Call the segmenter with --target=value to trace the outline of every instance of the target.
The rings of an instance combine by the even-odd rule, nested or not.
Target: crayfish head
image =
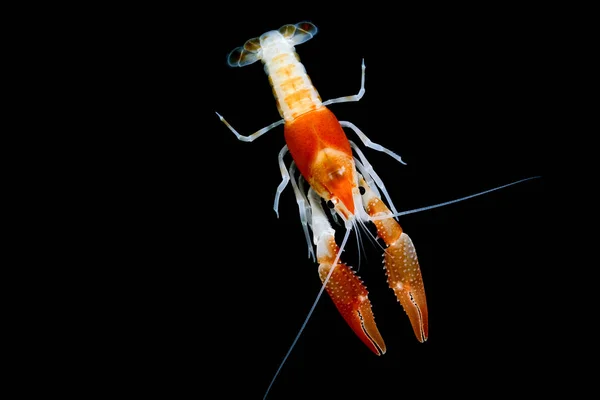
[[[310,182],[311,187],[327,202],[330,208],[334,208],[341,217],[345,220],[349,220],[353,218],[355,211],[355,198],[359,191],[356,182],[356,172],[353,159],[342,152],[331,148],[322,149],[313,166]]]

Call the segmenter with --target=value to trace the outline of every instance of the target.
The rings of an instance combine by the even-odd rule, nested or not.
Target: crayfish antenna
[[[370,217],[373,221],[377,220],[386,219],[392,217],[397,217],[437,208],[456,203],[472,198],[479,196],[511,186],[527,181],[534,179],[541,178],[541,176],[535,176],[526,178],[507,184],[460,198],[440,203],[433,205],[391,214]]]
[[[303,332],[317,305],[335,268],[339,260],[341,254],[350,235],[351,229],[347,229],[344,236],[343,240],[337,253],[331,268],[328,274],[324,280],[320,289],[304,321],[292,343],[274,375],[262,399],[265,400],[281,370],[295,346],[300,337]]]

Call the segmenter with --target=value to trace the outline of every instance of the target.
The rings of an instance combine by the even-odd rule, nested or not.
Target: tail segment
[[[254,63],[262,58],[262,47],[267,42],[268,38],[277,35],[286,39],[291,46],[303,43],[311,39],[318,31],[317,27],[310,22],[302,22],[295,24],[288,24],[283,26],[276,31],[269,31],[258,37],[247,40],[245,44],[232,50],[227,56],[228,65],[232,67],[242,67]]]

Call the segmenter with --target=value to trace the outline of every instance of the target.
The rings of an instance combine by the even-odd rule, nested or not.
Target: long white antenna
[[[319,291],[303,323],[284,358],[280,364],[269,385],[262,399],[265,400],[282,368],[292,351],[305,328],[316,307],[317,304],[322,295],[331,276],[339,260],[341,254],[345,246],[352,229],[348,227],[338,252],[330,270]],[[457,199],[429,206],[419,208],[402,212],[372,217],[371,220],[377,220],[400,216],[432,209],[455,203],[462,201],[498,190],[530,180],[540,178],[540,176],[535,176],[516,181],[508,184]]]
[[[538,178],[541,178],[541,176],[535,176],[516,181],[508,184],[474,194],[457,199],[433,205],[406,211],[390,214],[386,214],[378,216],[371,217],[371,221],[385,219],[392,217],[396,217],[428,210],[440,207],[459,202],[475,197],[489,193],[498,190],[530,180]]]
[[[262,399],[265,400],[270,390],[282,368],[297,342],[309,320],[319,300],[322,295],[329,280],[339,260],[341,254],[344,248],[350,234],[352,228],[348,228],[345,234],[342,242],[337,253],[331,268],[318,293],[316,298],[313,303],[301,327],[284,358],[279,366],[268,387]]]

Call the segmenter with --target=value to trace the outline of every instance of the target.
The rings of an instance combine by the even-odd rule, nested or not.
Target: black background
[[[295,49],[323,100],[358,93],[362,58],[366,65],[366,93],[361,101],[329,106],[339,119],[351,121],[373,140],[403,156],[406,166],[377,151],[362,148],[385,183],[399,211],[440,203],[536,175],[540,178],[454,205],[402,217],[399,222],[413,240],[420,262],[429,306],[430,338],[424,345],[417,341],[404,311],[386,286],[380,250],[366,241],[361,257],[353,240],[343,256],[366,282],[378,326],[387,346],[387,354],[377,358],[355,336],[327,297],[323,296],[272,389],[269,399],[386,398],[437,393],[486,397],[488,393],[538,392],[559,368],[554,357],[570,353],[562,312],[552,308],[560,282],[549,266],[554,225],[548,213],[555,155],[550,149],[563,122],[555,109],[557,56],[552,50],[561,45],[560,26],[548,20],[543,10],[500,9],[388,10],[384,7],[326,15],[305,4],[303,9],[266,15],[258,5],[238,10],[150,9],[135,15],[136,26],[120,42],[118,56],[105,63],[123,85],[111,110],[127,115],[131,123],[119,129],[128,133],[119,139],[117,192],[107,200],[124,216],[113,244],[127,251],[126,265],[114,278],[116,315],[109,318],[108,335],[119,349],[115,368],[146,389],[161,388],[174,397],[179,390],[196,392],[200,398],[238,398],[259,399],[262,395],[296,335],[321,287],[316,264],[307,258],[307,249],[291,187],[281,195],[279,220],[271,207],[280,177],[276,156],[284,143],[282,126],[274,129],[252,143],[241,142],[216,118],[217,110],[241,133],[249,134],[280,119],[261,62],[240,69],[226,66],[227,53],[251,38],[286,24],[309,20],[319,28],[318,35]]]

